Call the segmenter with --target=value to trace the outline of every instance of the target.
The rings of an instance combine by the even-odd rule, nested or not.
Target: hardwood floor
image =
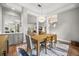
[[[26,44],[27,43],[22,43],[24,44],[13,45],[9,46],[9,51],[8,56],[17,56],[17,52],[16,54],[17,50],[17,47],[20,47],[25,49],[26,51],[26,46],[22,46]]]
[[[54,47],[50,50],[51,49],[47,49],[47,54],[45,54],[45,50],[43,49],[41,50],[40,55],[41,56],[67,56],[67,53],[69,45],[65,44],[61,42],[58,42],[56,45],[56,47]],[[10,46],[9,51],[9,56],[17,56],[16,52],[18,52],[15,50],[18,50],[16,49],[20,47],[25,49],[26,51],[26,44],[19,44],[21,45],[16,45],[18,46],[14,45]],[[36,56],[36,50],[35,49],[32,51],[34,56],[35,54]]]
[[[9,47],[9,54],[7,55],[12,56],[16,56],[16,45],[13,45]]]
[[[79,42],[71,41],[69,48],[68,55],[69,56],[79,56]]]

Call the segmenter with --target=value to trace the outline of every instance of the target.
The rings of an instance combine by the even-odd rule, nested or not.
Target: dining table
[[[37,55],[40,55],[40,42],[43,42],[45,40],[46,41],[48,37],[52,37],[54,35],[50,34],[43,34],[39,35],[33,35],[32,38],[35,42],[36,40],[37,50]]]

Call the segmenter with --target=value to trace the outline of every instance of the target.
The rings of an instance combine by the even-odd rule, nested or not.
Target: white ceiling
[[[66,7],[72,3],[40,3],[42,6],[43,15],[44,14],[46,14],[52,11],[52,12],[61,8]],[[41,8],[40,8],[37,6],[39,3],[22,3],[18,4],[28,9],[29,10],[39,14],[41,13]]]
[[[69,8],[71,8],[77,6],[77,4],[74,4],[74,3],[41,3],[42,6],[42,9],[43,9],[43,13],[45,16],[46,14],[49,15],[49,12],[50,14],[57,11],[62,11],[62,10],[65,10]],[[41,13],[41,8],[39,8],[37,5],[40,3],[6,3],[6,4],[2,4],[5,5],[7,7],[11,8],[11,9],[13,9],[13,10],[22,11],[22,7],[26,8],[26,10],[30,11],[31,12],[35,13],[34,13],[39,15]],[[28,23],[34,23],[35,24],[35,17],[33,15],[28,15],[28,19],[31,19],[28,21]],[[31,18],[30,17],[31,17]],[[31,20],[32,19],[32,20]]]
[[[4,7],[6,7],[15,11],[21,12],[22,11],[22,7],[16,3],[2,3],[0,4]]]
[[[42,6],[42,12],[44,15],[49,13],[54,12],[61,9],[61,11],[64,7],[65,8],[69,7],[69,8],[71,7],[68,6],[73,5],[74,7],[75,3],[5,3],[2,5],[6,5],[5,6],[15,10],[20,11],[21,11],[23,6],[25,8],[29,11],[37,14],[41,14],[41,8],[40,8],[36,5],[41,4]],[[77,4],[77,3],[76,2],[76,4]]]

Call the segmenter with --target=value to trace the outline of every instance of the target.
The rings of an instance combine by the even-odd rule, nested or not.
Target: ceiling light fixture
[[[8,3],[5,4],[11,9],[14,10],[16,9],[14,7],[10,7],[12,6]]]
[[[48,19],[50,24],[54,23],[58,21],[57,19],[57,15],[52,15],[54,16],[49,16]]]
[[[14,10],[15,10],[15,8],[11,8]]]
[[[43,11],[42,9],[42,5],[40,4],[36,5],[41,9],[41,16],[39,16],[39,22],[44,22],[45,20],[45,16],[44,18],[43,14],[42,10]]]

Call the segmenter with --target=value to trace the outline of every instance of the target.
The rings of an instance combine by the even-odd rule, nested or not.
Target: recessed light
[[[15,10],[15,8],[11,8],[14,10]]]
[[[6,3],[7,7],[8,6],[13,10],[15,10],[15,8],[10,6],[10,4]]]

